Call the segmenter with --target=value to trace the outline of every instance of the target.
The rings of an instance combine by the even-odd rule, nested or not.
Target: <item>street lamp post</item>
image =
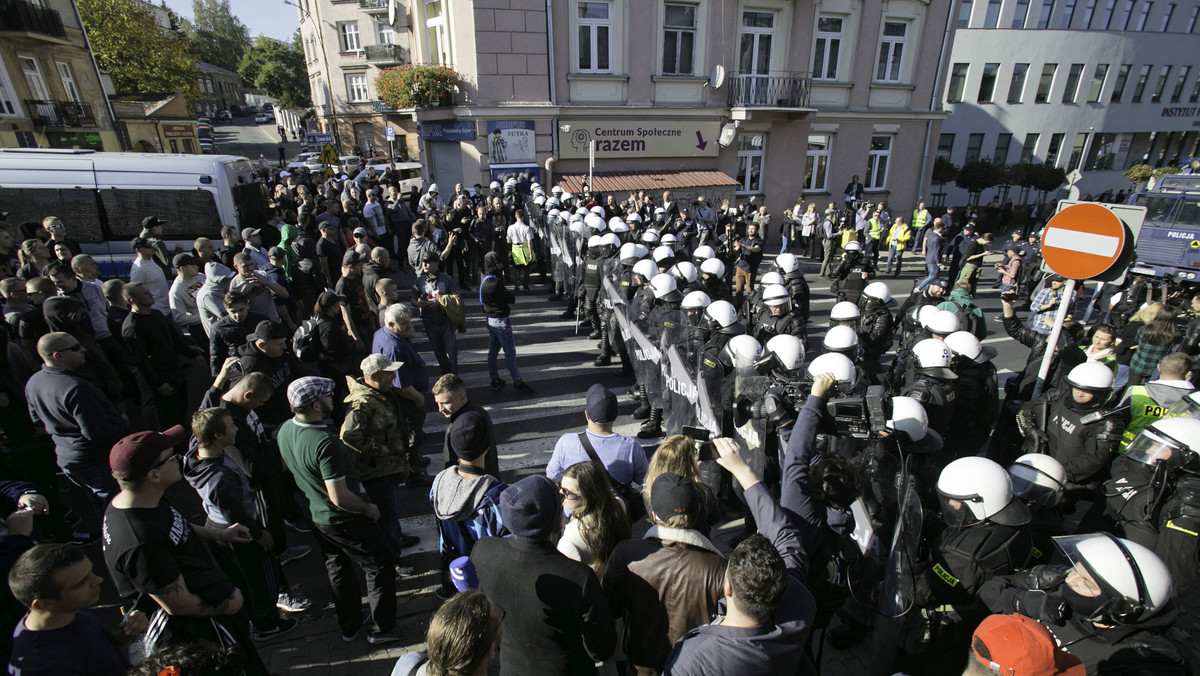
[[[332,92],[332,83],[330,79],[330,65],[327,54],[321,21],[319,16],[315,17],[305,8],[290,0],[282,0],[283,4],[295,7],[307,18],[313,21],[320,47],[321,54],[323,87],[327,91]],[[332,126],[336,144],[340,153],[340,137],[336,115],[336,108],[330,95],[330,109],[332,120]],[[315,6],[319,15],[320,7],[319,1]]]

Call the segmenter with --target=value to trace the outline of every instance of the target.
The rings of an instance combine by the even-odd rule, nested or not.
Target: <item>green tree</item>
[[[1002,167],[986,160],[980,160],[966,163],[959,169],[955,182],[956,186],[969,192],[969,206],[977,205],[979,196],[981,192],[999,184],[1004,177],[1004,172]]]
[[[1154,174],[1154,168],[1147,164],[1141,164],[1130,167],[1123,175],[1132,183],[1136,185],[1147,182]]]
[[[939,156],[935,161],[932,170],[931,180],[940,187],[955,180],[958,174],[959,169],[951,162],[947,159]]]
[[[1066,171],[1060,167],[1042,164],[1032,165],[1032,171],[1030,177],[1030,181],[1033,188],[1044,195],[1056,190],[1067,181]]]
[[[186,39],[176,34],[163,32],[149,13],[141,8],[135,0],[77,0],[77,6],[100,68],[110,73],[114,86],[119,93],[159,93],[182,92],[190,103],[196,96],[199,76]]]
[[[193,0],[193,21],[184,25],[191,39],[193,51],[199,60],[233,71],[237,70],[243,55],[250,46],[249,30],[237,17],[232,15],[229,0]]]
[[[307,108],[311,106],[305,58],[299,33],[295,33],[290,43],[260,36],[250,48],[244,52],[237,70],[243,79],[278,100],[279,106],[284,109],[294,109]]]

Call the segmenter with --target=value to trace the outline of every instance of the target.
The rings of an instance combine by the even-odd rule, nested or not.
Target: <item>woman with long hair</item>
[[[584,461],[566,468],[560,483],[560,493],[563,498],[563,508],[572,512],[558,544],[558,550],[566,556],[592,567],[598,577],[602,576],[609,557],[618,543],[631,537],[629,522],[625,509],[611,489],[606,470],[596,462]]]
[[[43,276],[45,268],[53,258],[50,250],[45,243],[38,239],[25,239],[18,253],[18,257],[22,265],[15,275],[27,281],[37,277]]]
[[[1168,354],[1177,337],[1176,320],[1178,309],[1173,306],[1167,305],[1161,307],[1154,317],[1143,326],[1136,335],[1137,345],[1129,364],[1130,370],[1129,385],[1135,386],[1146,382],[1153,373],[1161,359]]]

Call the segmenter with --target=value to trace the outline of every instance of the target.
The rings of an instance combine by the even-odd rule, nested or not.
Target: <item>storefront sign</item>
[[[494,166],[500,164],[536,163],[536,148],[534,122],[530,120],[507,121],[500,120],[487,122],[489,150],[489,165]]]
[[[187,124],[163,124],[161,128],[163,133],[163,137],[168,139],[179,138],[190,138],[195,135],[194,126]]]
[[[475,123],[471,120],[452,120],[450,121],[426,121],[421,123],[419,131],[421,138],[428,141],[471,141],[476,139]]]
[[[560,157],[564,159],[588,159],[589,145],[595,142],[595,155],[597,159],[610,158],[617,159],[663,157],[715,157],[718,153],[718,138],[721,125],[716,121],[679,121],[675,120],[628,122],[573,120],[559,127]]]
[[[1200,117],[1200,107],[1194,106],[1189,107],[1164,107],[1161,112],[1161,117]]]
[[[61,148],[92,149],[100,151],[104,151],[101,135],[96,132],[81,132],[77,133],[67,132],[46,132],[46,136],[50,146],[54,148]]]

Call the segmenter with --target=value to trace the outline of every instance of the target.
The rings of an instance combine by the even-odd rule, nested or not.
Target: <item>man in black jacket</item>
[[[239,369],[242,374],[261,372],[270,377],[274,392],[259,411],[259,416],[265,428],[272,431],[291,416],[285,395],[288,385],[305,374],[301,363],[288,349],[289,334],[286,328],[269,320],[260,322],[255,328],[255,332],[247,336],[247,344],[239,348]]]
[[[506,288],[503,279],[503,265],[498,254],[494,252],[488,252],[483,259],[484,276],[479,288],[479,299],[485,314],[489,338],[488,355],[488,365],[492,392],[500,389],[507,383],[499,377],[497,358],[500,349],[504,351],[506,365],[516,390],[525,393],[532,393],[532,388],[525,383],[517,367],[516,360],[516,351],[510,319],[510,304],[516,300],[512,292]]]
[[[122,336],[131,357],[154,394],[160,425],[165,428],[183,424],[187,421],[188,407],[185,368],[199,355],[198,351],[187,344],[180,333],[163,314],[152,308],[155,300],[148,287],[139,282],[131,282],[122,289],[123,297],[130,303],[131,311],[123,323]]]
[[[250,311],[248,298],[239,291],[230,291],[225,294],[223,305],[226,311],[226,315],[213,324],[211,329],[209,362],[211,374],[216,378],[228,356],[238,356],[240,348],[246,344],[246,338],[260,322],[266,321],[267,317]]]

